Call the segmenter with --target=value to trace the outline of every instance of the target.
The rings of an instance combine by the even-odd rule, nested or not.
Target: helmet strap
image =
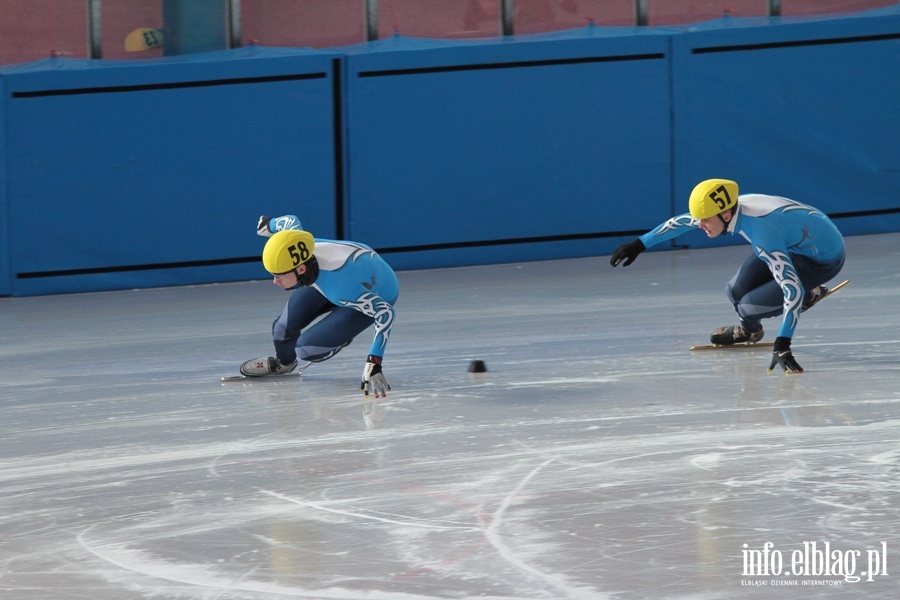
[[[319,266],[316,257],[313,256],[303,264],[307,267],[302,275],[297,274],[298,286],[306,287],[312,285],[316,281],[319,274]]]
[[[735,207],[733,207],[727,211],[723,211],[717,214],[717,215],[722,222],[724,226],[723,233],[728,231],[730,221],[726,221],[722,215],[728,212],[731,214],[733,220],[735,212]]]

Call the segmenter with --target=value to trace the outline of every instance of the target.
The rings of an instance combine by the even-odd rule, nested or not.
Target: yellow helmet
[[[266,243],[262,255],[262,259],[265,269],[275,275],[287,273],[308,261],[313,255],[315,243],[313,236],[308,231],[288,229],[280,231],[271,236]]]
[[[689,204],[689,211],[692,217],[697,220],[710,218],[732,208],[737,204],[738,194],[738,185],[734,181],[722,179],[710,179],[697,184],[690,195]]]

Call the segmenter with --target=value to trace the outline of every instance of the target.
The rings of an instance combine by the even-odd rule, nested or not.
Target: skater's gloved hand
[[[790,347],[791,343],[791,339],[786,337],[777,337],[774,343],[773,358],[768,370],[770,372],[779,365],[784,369],[785,373],[804,373],[803,369],[797,362],[793,356]]]
[[[365,397],[369,396],[370,392],[374,393],[375,398],[387,396],[387,391],[391,390],[390,386],[387,382],[382,372],[382,357],[378,357],[373,355],[369,355],[363,372],[360,390],[364,392]]]
[[[638,238],[631,242],[623,244],[617,247],[610,260],[611,266],[616,267],[624,260],[623,267],[629,266],[646,248],[640,239]]]
[[[264,215],[260,216],[257,227],[257,234],[264,237],[270,237],[273,235],[269,228],[270,217]]]

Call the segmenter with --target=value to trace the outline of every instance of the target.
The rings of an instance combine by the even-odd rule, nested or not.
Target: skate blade
[[[748,342],[744,343],[740,343],[728,345],[722,345],[712,344],[691,346],[690,351],[711,350],[750,349],[757,348],[770,348],[774,346],[774,342]]]
[[[312,362],[307,362],[299,366],[293,371],[289,373],[278,375],[269,375],[252,377],[243,375],[228,376],[224,376],[219,380],[224,383],[229,382],[261,382],[287,379],[294,378],[301,378],[306,368],[313,364]]]
[[[281,375],[272,375],[252,377],[243,375],[231,376],[224,376],[219,380],[222,382],[253,382],[282,381],[287,379],[298,378],[303,374],[295,371],[290,373]]]
[[[831,295],[838,291],[849,284],[853,281],[848,279],[841,282],[828,290],[824,297],[826,298]]]

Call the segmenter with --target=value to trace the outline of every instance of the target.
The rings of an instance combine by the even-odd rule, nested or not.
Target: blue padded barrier
[[[254,234],[258,215],[297,212],[322,236],[338,235],[335,199],[340,160],[335,151],[334,66],[337,54],[293,49],[246,49],[135,62],[50,59],[3,70],[6,138],[6,201],[9,218],[9,288],[14,296],[253,279],[265,276],[259,260],[263,240]]]
[[[378,247],[392,264],[401,269],[594,255],[610,251],[622,238],[667,216],[671,191],[669,35],[662,30],[590,28],[559,34],[472,43],[421,40],[398,37],[347,50],[346,90],[348,178],[345,215],[347,237]]]
[[[734,177],[745,191],[780,194],[811,203],[830,213],[846,235],[900,230],[900,7],[858,14],[824,18],[723,19],[676,29],[590,27],[567,32],[473,41],[422,40],[399,37],[332,51],[251,48],[139,61],[88,61],[57,58],[0,68],[0,295],[28,295],[243,280],[265,277],[258,258],[263,242],[253,231],[258,214],[296,213],[316,236],[353,239],[375,246],[399,270],[609,254],[614,247],[686,208],[686,198],[695,182],[713,176]],[[709,241],[699,231],[672,244],[692,247],[745,242],[735,238]]]
[[[5,140],[5,133],[4,120],[6,99],[4,78],[0,76],[0,297],[10,295],[12,291],[10,272],[11,248],[8,216],[9,208],[5,191],[7,187],[6,180],[7,146]]]
[[[785,196],[817,206],[832,217],[845,235],[900,230],[900,85],[900,9],[892,8],[832,18],[724,19],[695,25],[673,39],[673,64],[675,132],[674,148],[676,212],[686,211],[686,200],[695,182],[711,177],[733,178],[740,183],[742,193],[756,192]],[[700,233],[678,241],[696,247],[743,241],[733,239],[708,240]]]

